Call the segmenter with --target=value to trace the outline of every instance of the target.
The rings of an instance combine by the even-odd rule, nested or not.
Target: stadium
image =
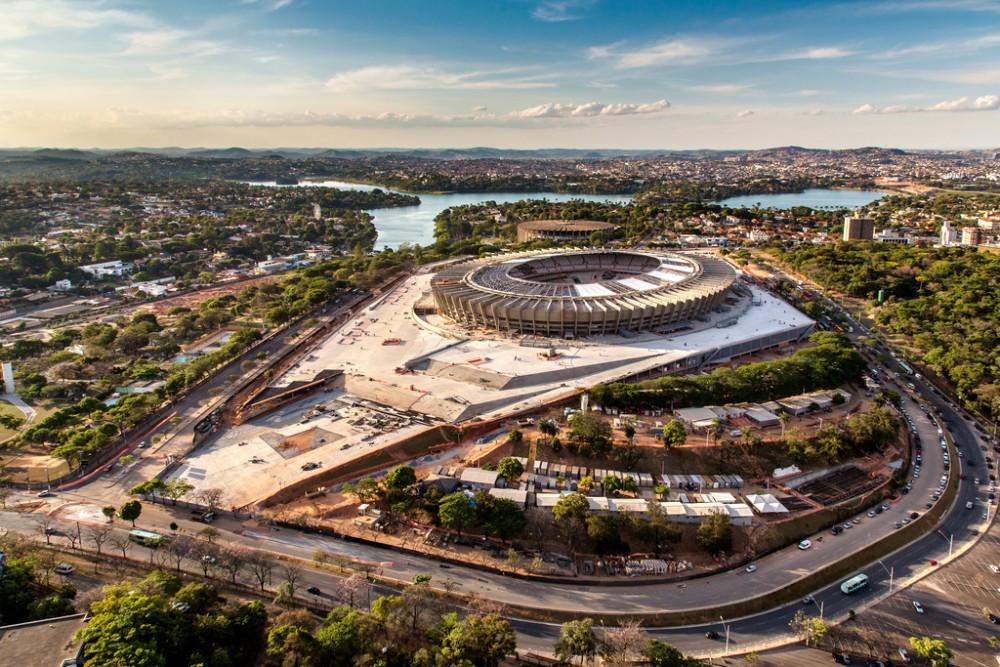
[[[644,251],[580,251],[533,253],[466,262],[440,271],[431,281],[434,299],[441,314],[463,325],[513,334],[571,338],[654,330],[703,316],[721,306],[736,276],[735,270],[723,260],[708,257]]]

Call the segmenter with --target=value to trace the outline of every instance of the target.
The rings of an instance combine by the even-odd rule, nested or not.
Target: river
[[[434,219],[441,211],[452,207],[487,202],[506,203],[529,199],[562,202],[573,200],[626,203],[632,200],[632,195],[598,195],[555,193],[501,193],[417,194],[422,202],[416,206],[381,208],[367,211],[375,217],[373,222],[379,234],[375,249],[380,250],[384,247],[396,248],[403,243],[429,245],[434,242]],[[388,188],[338,181],[307,181],[291,187],[329,187],[344,190],[370,191],[377,189],[390,192],[399,192]],[[273,182],[257,182],[252,184],[274,186]]]
[[[590,195],[546,192],[542,193],[484,193],[418,194],[422,202],[416,206],[383,208],[368,210],[374,217],[373,223],[378,231],[377,250],[386,247],[397,248],[403,243],[429,245],[434,242],[434,218],[442,211],[451,207],[487,202],[506,203],[529,199],[563,202],[573,200],[624,203],[632,201],[632,195]],[[730,207],[752,207],[758,203],[765,208],[790,208],[794,206],[804,206],[812,208],[857,208],[883,197],[886,193],[875,191],[808,189],[800,193],[769,195],[750,195],[730,198],[717,203]],[[388,188],[333,180],[325,181],[308,181],[293,185],[276,187],[329,187],[344,190],[370,191],[377,189],[392,192],[399,192]],[[272,181],[252,183],[256,185],[276,186]]]
[[[817,209],[857,209],[888,195],[888,193],[878,191],[835,189],[807,189],[800,193],[744,195],[721,200],[714,203],[731,208],[753,207],[759,204],[761,208],[785,209],[801,206]]]

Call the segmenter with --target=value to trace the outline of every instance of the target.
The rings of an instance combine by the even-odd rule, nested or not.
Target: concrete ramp
[[[504,398],[469,405],[464,408],[453,421],[458,422],[474,418],[488,412],[517,403],[525,402],[527,400],[551,391],[550,387],[530,393],[524,393],[508,396]]]
[[[583,377],[593,375],[624,366],[652,359],[660,355],[656,353],[642,357],[616,360],[606,362],[570,367],[557,366],[554,361],[539,361],[538,367],[543,368],[547,365],[552,369],[511,378],[504,388],[509,389],[518,389],[541,384],[561,383]]]
[[[414,404],[424,396],[424,392],[411,390],[407,387],[394,386],[388,383],[363,377],[350,375],[346,377],[345,386],[345,392],[383,404],[390,405],[403,409],[411,409]]]

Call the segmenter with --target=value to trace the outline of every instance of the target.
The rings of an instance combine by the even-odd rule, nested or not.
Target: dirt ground
[[[60,458],[54,458],[46,454],[33,453],[25,451],[5,460],[6,472],[14,483],[28,483],[42,487],[50,480],[57,479],[70,472],[69,466],[65,460]]]
[[[230,294],[235,295],[250,286],[276,282],[280,280],[280,276],[264,276],[257,278],[219,285],[195,292],[166,299],[152,303],[139,306],[131,310],[128,315],[134,315],[139,312],[153,312],[161,323],[169,320],[166,312],[175,307],[184,307],[196,310],[198,305],[205,300],[213,299]]]

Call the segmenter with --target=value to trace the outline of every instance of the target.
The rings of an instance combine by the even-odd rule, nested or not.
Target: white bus
[[[144,546],[156,547],[163,541],[163,536],[159,534],[152,532],[135,529],[129,532],[129,539]]]
[[[868,586],[869,580],[867,576],[863,574],[859,574],[843,582],[840,587],[841,591],[845,594],[852,594]]]

